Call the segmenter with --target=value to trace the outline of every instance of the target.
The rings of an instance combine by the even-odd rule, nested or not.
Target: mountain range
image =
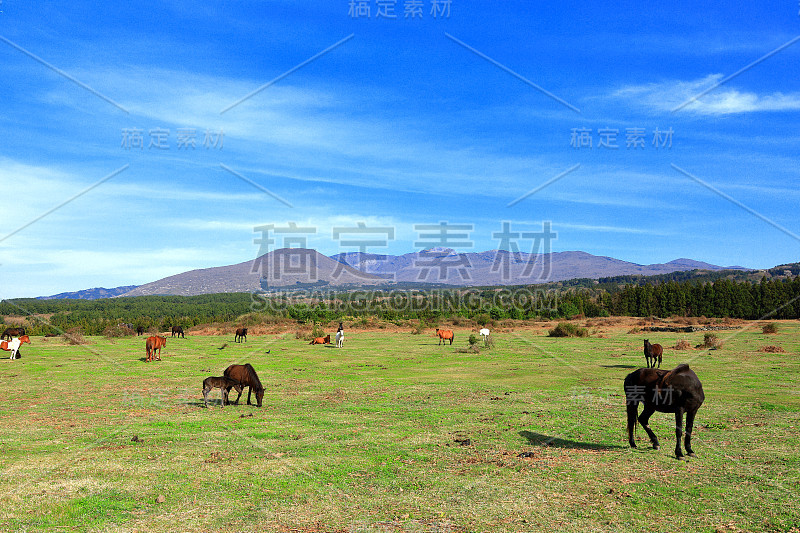
[[[699,269],[712,271],[725,269],[748,270],[740,266],[723,267],[689,259],[678,259],[662,264],[641,265],[612,258],[575,251],[535,254],[494,250],[477,253],[459,253],[447,248],[436,248],[396,256],[355,252],[338,254],[328,257],[310,249],[285,248],[270,252],[256,259],[233,265],[194,270],[145,284],[124,292],[121,296],[162,295],[192,295],[294,288],[346,288],[364,286],[384,286],[398,283],[437,284],[452,286],[492,286],[543,283],[579,278],[596,278],[626,275],[652,275]]]

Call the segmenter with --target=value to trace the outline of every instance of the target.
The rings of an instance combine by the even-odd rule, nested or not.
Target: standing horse
[[[343,346],[344,337],[343,330],[338,330],[335,336],[335,339],[337,348],[342,348]]]
[[[248,332],[247,328],[238,328],[235,332],[235,342],[241,342],[242,337],[243,338],[245,343],[247,339],[247,332]]]
[[[185,338],[183,328],[180,326],[173,326],[171,330],[171,336],[173,337],[177,336],[181,338]]]
[[[237,380],[222,376],[223,377],[208,377],[203,382],[203,387],[202,391],[204,399],[204,404],[207,409],[208,407],[208,393],[214,388],[221,388],[222,404],[222,409],[228,402],[228,394],[231,388],[236,389],[241,394],[243,387],[241,383]]]
[[[656,359],[658,362],[658,369],[662,361],[663,347],[659,344],[650,344],[648,339],[644,339],[644,354],[646,359],[647,367],[650,368],[656,368]]]
[[[166,338],[161,336],[152,336],[147,338],[146,343],[146,349],[147,357],[146,362],[154,361],[156,350],[158,350],[158,360],[161,360],[160,356],[162,347],[166,346]]]
[[[683,415],[686,414],[685,448],[688,455],[694,458],[695,454],[691,447],[691,437],[696,413],[704,400],[704,393],[700,380],[687,364],[681,364],[671,371],[651,368],[641,368],[629,374],[624,381],[624,388],[626,397],[627,427],[630,447],[636,448],[634,433],[637,421],[638,403],[644,403],[644,408],[638,420],[649,436],[654,449],[660,449],[658,439],[648,424],[650,416],[656,411],[675,414],[676,428],[676,443],[675,454],[677,459],[684,459],[681,447],[681,437],[683,433]]]
[[[439,338],[439,345],[441,345],[443,341],[449,340],[451,346],[454,339],[454,334],[452,330],[442,330],[437,327],[436,333]]]
[[[21,354],[19,354],[19,349],[22,343],[31,343],[31,342],[28,336],[23,334],[19,337],[12,340],[6,341],[0,341],[0,349],[11,352],[10,359],[16,359],[21,357]]]
[[[144,326],[139,325],[136,329],[137,336],[139,336],[143,334],[145,330]]]
[[[23,327],[16,328],[6,328],[0,336],[0,340],[1,340],[7,337],[9,341],[15,336],[20,337],[26,335],[25,328]]]
[[[255,392],[257,403],[257,407],[261,407],[264,393],[264,388],[251,364],[247,363],[243,365],[230,365],[224,372],[224,376],[237,381],[242,385],[242,389],[237,389],[239,394],[234,404],[238,404],[244,386],[248,387],[248,395],[247,404],[250,406],[251,392]],[[231,389],[228,386],[228,391]]]

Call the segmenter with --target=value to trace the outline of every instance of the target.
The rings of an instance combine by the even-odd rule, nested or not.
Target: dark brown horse
[[[173,326],[171,330],[171,336],[173,337],[177,336],[185,339],[183,327],[179,326]]]
[[[26,335],[25,327],[19,327],[17,328],[8,328],[4,330],[2,334],[0,334],[0,340],[1,340],[7,337],[9,341],[15,336],[20,337]]]
[[[331,334],[329,334],[324,337],[317,337],[312,340],[309,344],[311,345],[320,344],[331,344],[330,335]]]
[[[245,343],[247,339],[247,332],[248,332],[247,328],[237,328],[235,334],[235,342],[241,342],[241,338],[242,340],[243,338]]]
[[[648,339],[644,339],[644,354],[646,359],[646,363],[648,368],[656,368],[656,361],[657,359],[659,369],[662,361],[663,347],[659,344],[650,344]]]
[[[203,382],[203,387],[202,391],[204,399],[204,404],[207,409],[208,407],[208,393],[214,388],[221,388],[222,404],[223,409],[228,400],[229,389],[234,388],[241,394],[243,387],[241,383],[237,380],[222,376],[223,377],[208,377]]]
[[[146,363],[155,360],[155,353],[158,349],[158,360],[161,360],[160,355],[162,347],[166,346],[166,338],[161,336],[152,336],[147,338],[146,343],[146,350],[147,356]]]
[[[629,374],[624,381],[624,388],[626,397],[627,425],[630,446],[636,448],[634,433],[637,421],[638,403],[644,403],[644,408],[638,420],[649,436],[654,449],[659,449],[658,439],[648,425],[649,419],[655,411],[671,413],[675,413],[676,429],[676,443],[675,454],[678,459],[684,458],[681,448],[681,437],[683,433],[683,415],[686,414],[685,448],[688,455],[694,458],[695,454],[691,446],[691,437],[696,413],[704,400],[704,393],[700,380],[687,364],[682,364],[670,371],[664,369],[642,368]]]
[[[137,336],[139,336],[143,334],[145,330],[144,326],[140,326],[142,325],[138,326],[137,325],[136,330]]]
[[[439,338],[439,346],[445,341],[449,340],[451,346],[454,339],[454,334],[452,330],[442,330],[437,327],[436,333]]]
[[[251,406],[251,392],[255,392],[258,407],[262,407],[262,401],[264,393],[264,389],[252,365],[247,363],[243,365],[230,365],[224,372],[224,376],[240,382],[242,386],[241,390],[237,389],[239,393],[235,402],[237,406],[244,386],[248,387],[248,395],[247,404]]]

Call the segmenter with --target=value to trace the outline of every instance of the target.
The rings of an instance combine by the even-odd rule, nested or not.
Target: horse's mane
[[[250,380],[258,385],[254,388],[263,390],[263,386],[260,381],[254,369],[250,363],[246,363],[244,366]]]

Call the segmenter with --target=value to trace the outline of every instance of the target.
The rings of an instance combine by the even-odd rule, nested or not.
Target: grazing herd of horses
[[[649,425],[649,419],[656,412],[672,413],[675,417],[675,433],[676,437],[675,456],[679,459],[684,459],[683,448],[688,456],[695,457],[691,442],[695,417],[705,398],[701,381],[687,364],[681,364],[671,370],[661,369],[663,347],[645,340],[643,349],[647,367],[633,371],[624,378],[624,388],[626,400],[627,429],[629,444],[633,449],[637,447],[634,436],[637,424],[642,426],[650,439],[653,449],[660,449],[659,440]],[[208,395],[215,388],[220,388],[222,408],[229,403],[229,394],[232,389],[237,391],[238,395],[234,403],[238,405],[244,388],[248,388],[247,404],[251,406],[251,393],[255,393],[257,406],[261,407],[265,389],[251,364],[231,365],[225,369],[223,376],[206,378],[203,382],[202,392],[205,407],[208,407]],[[19,349],[22,344],[31,342],[24,328],[7,328],[0,336],[0,349],[11,353],[10,359],[21,358]],[[166,347],[166,337],[157,335],[146,338],[146,362],[161,360],[161,348]],[[454,331],[436,328],[440,346],[447,341],[452,345],[454,338]],[[238,328],[235,333],[235,342],[247,342],[247,328]],[[341,348],[345,339],[341,322],[336,335],[336,346]],[[331,344],[331,335],[312,339],[311,344]],[[171,332],[173,337],[185,338],[182,326],[174,326]],[[484,327],[479,333],[484,339],[491,333]],[[643,412],[638,413],[639,403],[644,405]],[[144,329],[140,326],[136,330],[140,336]],[[132,325],[122,324],[132,329]]]

